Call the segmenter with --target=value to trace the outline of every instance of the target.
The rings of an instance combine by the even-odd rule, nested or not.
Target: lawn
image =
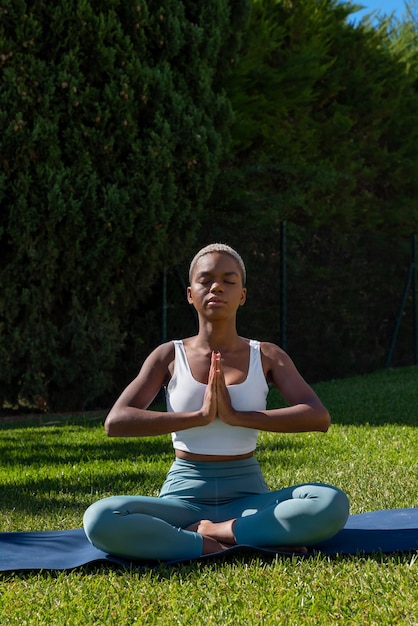
[[[418,598],[417,553],[398,555],[382,555],[342,557],[241,557],[221,561],[131,570],[105,565],[85,567],[71,572],[53,572],[0,574],[0,625],[84,625],[124,624],[239,625],[301,624],[418,625]],[[327,434],[315,433],[288,435],[260,433],[258,456],[271,488],[309,481],[331,482],[348,492],[353,514],[376,509],[418,507],[418,367],[411,367],[380,372],[350,379],[331,381],[314,386],[333,416],[333,425]],[[146,439],[107,439],[102,428],[104,413],[34,416],[19,420],[0,420],[0,471],[1,531],[80,528],[84,509],[96,499],[116,493],[156,495],[173,457],[169,436]],[[280,400],[272,393],[270,401],[275,404]]]

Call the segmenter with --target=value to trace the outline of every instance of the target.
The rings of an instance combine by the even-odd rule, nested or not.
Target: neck
[[[196,337],[198,343],[202,345],[205,349],[223,352],[231,351],[236,349],[237,345],[241,340],[237,332],[235,324],[231,325],[220,325],[208,322],[204,322],[206,323],[200,324],[199,331]]]

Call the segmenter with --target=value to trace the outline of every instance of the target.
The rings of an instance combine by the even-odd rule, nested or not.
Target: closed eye
[[[238,275],[234,272],[229,272],[222,278],[216,278],[210,274],[203,272],[197,276],[197,281],[199,284],[206,285],[214,281],[222,280],[225,284],[232,285],[238,284],[235,279]]]

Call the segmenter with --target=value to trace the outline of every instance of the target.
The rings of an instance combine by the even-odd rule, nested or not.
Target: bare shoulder
[[[161,344],[154,349],[150,354],[148,358],[151,358],[157,361],[167,362],[166,361],[174,358],[175,350],[173,341],[169,341]]]
[[[269,342],[260,342],[260,349],[263,361],[270,362],[276,365],[284,365],[290,362],[292,362],[288,354],[281,348],[277,345],[273,343]]]
[[[160,345],[153,350],[147,357],[143,363],[137,375],[125,389],[115,403],[114,408],[118,409],[124,406],[131,406],[139,408],[147,408],[158,392],[170,379],[170,364],[174,359],[175,348],[173,342],[168,342]]]
[[[273,383],[280,388],[284,385],[287,379],[291,379],[293,383],[300,375],[295,366],[291,358],[284,350],[274,343],[266,342],[262,342],[260,346],[263,368],[268,383]]]
[[[174,361],[175,355],[175,350],[174,343],[171,341],[161,344],[152,351],[146,359],[143,365],[143,369],[148,370],[150,369],[155,370],[157,369],[161,372],[168,374],[170,368],[170,364]]]

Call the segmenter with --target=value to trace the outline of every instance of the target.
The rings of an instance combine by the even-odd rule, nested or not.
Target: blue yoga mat
[[[145,563],[141,561],[131,561],[113,556],[94,548],[88,541],[82,528],[71,530],[30,532],[0,533],[0,571],[49,570],[70,570],[87,564],[103,562],[113,563],[129,567],[152,566],[156,563]],[[350,516],[344,529],[331,539],[310,549],[308,556],[319,552],[328,555],[371,554],[376,552],[389,553],[414,551],[418,549],[418,508],[383,510]],[[290,555],[273,548],[256,548],[252,546],[233,546],[228,551],[202,557],[200,559],[224,558],[232,553],[255,553],[272,555],[277,554]]]

